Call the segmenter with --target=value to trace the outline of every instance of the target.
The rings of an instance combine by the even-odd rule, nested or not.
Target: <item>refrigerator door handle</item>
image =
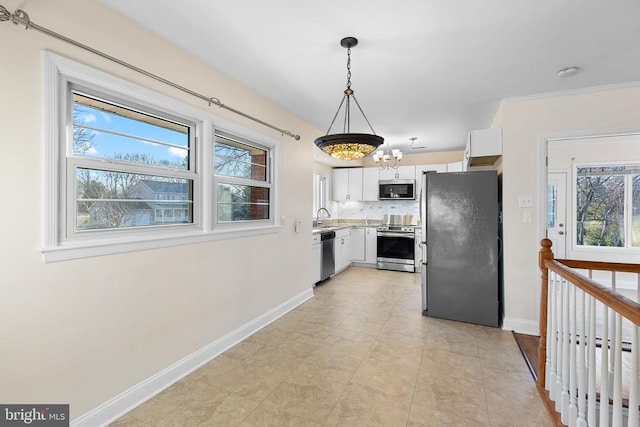
[[[428,254],[427,249],[427,242],[425,241],[421,241],[420,243],[419,241],[419,246],[421,249],[421,258],[420,263],[425,265],[428,264],[427,255]]]

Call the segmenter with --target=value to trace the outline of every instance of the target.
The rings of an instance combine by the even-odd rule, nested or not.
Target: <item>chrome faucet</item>
[[[331,216],[330,212],[326,209],[326,208],[323,207],[319,208],[316,214],[316,222],[317,226],[319,226],[323,223],[322,222],[320,218],[319,215],[321,211],[325,211],[328,217],[330,218]]]

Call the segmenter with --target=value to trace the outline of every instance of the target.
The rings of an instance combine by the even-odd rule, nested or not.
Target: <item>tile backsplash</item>
[[[334,202],[336,201],[329,202],[328,208],[331,213],[332,217],[342,219],[357,219],[382,220],[385,214],[396,215],[419,215],[419,200],[402,200],[399,201],[354,202],[348,201]]]

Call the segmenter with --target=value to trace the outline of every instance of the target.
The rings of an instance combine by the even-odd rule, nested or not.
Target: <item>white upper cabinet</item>
[[[463,163],[464,170],[468,170],[469,167],[478,166],[492,166],[498,158],[502,155],[502,128],[489,128],[491,129],[475,130],[470,132],[468,136]]]
[[[421,190],[422,182],[422,176],[423,172],[427,172],[432,171],[439,173],[443,173],[447,172],[447,164],[432,164],[430,165],[419,165],[415,166],[416,184],[415,190],[416,200],[419,200]]]
[[[448,163],[446,166],[447,166],[447,172],[461,172],[464,170],[463,167],[463,161],[459,161],[457,162]]]
[[[363,168],[337,168],[332,170],[333,192],[333,201],[361,201],[363,198]]]
[[[379,171],[379,167],[368,167],[363,169],[363,201],[378,201],[378,191]]]
[[[400,166],[396,169],[389,168],[389,169],[380,170],[379,175],[379,180],[407,179],[416,179],[416,170],[415,166]]]

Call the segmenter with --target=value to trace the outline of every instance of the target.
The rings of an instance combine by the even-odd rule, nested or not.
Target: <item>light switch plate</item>
[[[533,196],[531,195],[520,195],[518,199],[518,204],[519,208],[529,208],[533,207]]]

